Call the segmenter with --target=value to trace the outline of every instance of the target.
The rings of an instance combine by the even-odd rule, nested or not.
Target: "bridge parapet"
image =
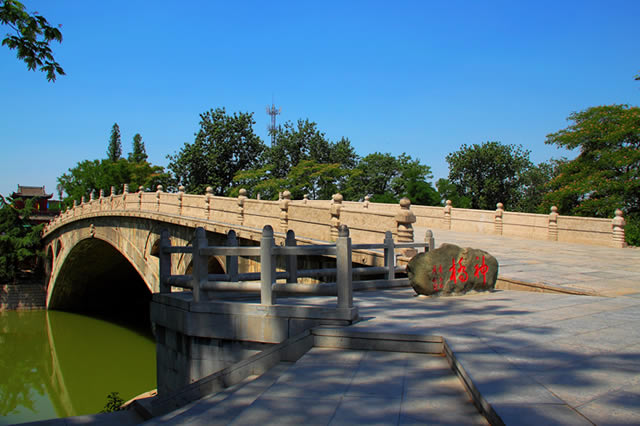
[[[413,230],[411,225],[415,218],[409,210],[410,202],[405,198],[399,205],[385,204],[384,208],[364,209],[357,204],[342,205],[342,196],[337,193],[332,201],[314,202],[307,200],[290,200],[290,194],[279,201],[259,200],[247,198],[243,189],[238,198],[215,196],[208,192],[204,195],[185,194],[182,190],[177,193],[164,192],[161,186],[154,192],[145,192],[140,189],[134,193],[129,193],[126,185],[121,195],[114,194],[114,188],[108,196],[101,191],[99,197],[91,196],[90,201],[83,200],[71,209],[62,212],[46,226],[44,232],[45,236],[67,223],[98,214],[117,215],[122,213],[143,212],[149,214],[176,216],[197,221],[211,221],[261,230],[266,224],[283,233],[291,229],[298,235],[305,238],[324,241],[335,241],[338,228],[342,223],[350,227],[352,237],[355,241],[364,243],[380,241],[388,230],[403,242],[413,242]]]

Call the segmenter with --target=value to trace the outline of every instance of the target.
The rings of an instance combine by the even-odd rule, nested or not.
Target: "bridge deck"
[[[452,243],[464,247],[469,246],[486,250],[499,260],[499,277],[520,281],[553,285],[590,292],[598,295],[611,296],[640,293],[640,248],[614,248],[577,244],[522,239],[473,233],[464,233],[440,230],[433,230],[436,246],[445,243]],[[423,241],[426,228],[415,228],[415,241]]]

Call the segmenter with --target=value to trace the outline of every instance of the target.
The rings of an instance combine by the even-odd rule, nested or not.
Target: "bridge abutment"
[[[321,325],[346,326],[357,320],[357,308],[339,309],[319,306],[283,305],[266,306],[259,303],[223,301],[194,303],[190,292],[178,293],[154,294],[151,305],[151,319],[156,331],[157,386],[159,395],[166,395],[242,360],[307,329]]]

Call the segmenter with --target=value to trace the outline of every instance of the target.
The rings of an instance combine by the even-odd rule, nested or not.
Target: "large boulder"
[[[418,294],[429,295],[440,295],[463,294],[473,290],[478,291],[494,290],[497,279],[499,266],[496,258],[485,251],[472,248],[464,248],[451,244],[443,244],[438,249],[419,254],[412,258],[407,267],[407,272],[411,285]]]

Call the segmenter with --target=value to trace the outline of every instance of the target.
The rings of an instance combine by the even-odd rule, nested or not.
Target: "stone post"
[[[269,225],[266,225],[263,229],[260,245],[261,290],[261,304],[269,306],[275,304],[275,296],[272,290],[272,286],[275,281],[276,271],[275,257],[272,253],[272,249],[275,244],[273,228]]]
[[[139,186],[137,193],[138,203],[138,210],[142,210],[142,200],[144,189],[143,185]]]
[[[309,195],[308,194],[304,194],[303,197],[303,204],[305,204],[305,206],[308,202]]]
[[[364,198],[363,207],[364,209],[368,209],[370,202],[370,196],[368,195],[367,194]]]
[[[332,203],[330,209],[331,218],[330,221],[330,240],[335,241],[338,237],[339,233],[338,231],[340,224],[340,213],[342,205],[343,197],[340,193],[332,195]]]
[[[163,186],[161,185],[157,185],[156,198],[156,211],[160,212],[160,195],[163,191]]]
[[[164,229],[161,233],[160,245],[158,254],[159,260],[159,289],[160,293],[171,293],[171,286],[167,282],[168,277],[171,275],[171,253],[165,252],[165,248],[171,248],[171,243],[168,230]]]
[[[211,208],[213,193],[213,188],[209,186],[206,189],[205,197],[206,209],[206,219],[209,220],[211,219]]]
[[[297,270],[298,272],[297,255],[289,255],[285,257],[285,269],[287,273],[288,271],[287,283],[297,283]],[[289,229],[286,233],[285,246],[290,247],[295,247],[297,244],[294,231]]]
[[[428,246],[428,251],[436,250],[435,249],[435,240],[433,234],[433,233],[430,229],[426,231],[425,236],[425,242]]]
[[[110,207],[113,211],[113,204],[115,193],[115,186],[111,186],[110,190],[110,194],[109,199],[110,197]]]
[[[77,200],[74,200],[73,203],[73,212],[72,216],[76,217],[76,213],[78,205],[78,204]]]
[[[291,194],[289,190],[285,190],[282,195],[283,198],[279,201],[280,213],[280,229],[282,233],[286,233],[288,229],[288,208],[291,201]]]
[[[414,232],[411,224],[416,222],[416,218],[414,214],[410,209],[411,202],[408,198],[404,197],[399,201],[400,209],[395,217],[397,224],[397,237],[398,243],[410,243],[414,242]],[[417,251],[411,247],[406,249],[400,250],[404,256],[410,257],[415,255]]]
[[[192,262],[192,285],[193,301],[197,303],[200,302],[201,288],[208,280],[208,256],[200,254],[200,249],[208,247],[208,243],[205,229],[201,227],[197,227],[195,237],[192,245],[193,249]]]
[[[623,213],[621,209],[616,209],[615,216],[612,221],[612,231],[613,243],[614,247],[618,247],[621,248],[626,246],[625,237],[625,229],[626,222],[623,217]]]
[[[553,241],[558,241],[558,226],[557,222],[559,214],[557,213],[558,209],[556,206],[552,206],[550,215],[549,213],[548,226],[548,240]]]
[[[102,210],[103,208],[104,189],[100,189],[99,194],[99,205],[100,205],[99,209]]]
[[[122,199],[123,203],[123,210],[126,210],[127,208],[126,201],[127,195],[129,191],[129,186],[128,184],[124,184],[123,187]]]
[[[239,191],[238,200],[237,198],[238,209],[237,220],[240,225],[244,225],[244,203],[247,198],[247,190],[243,188],[242,187]]]
[[[95,190],[92,190],[90,193],[90,199],[89,201],[90,203],[94,201],[95,197]]]
[[[178,214],[181,215],[182,215],[183,211],[183,199],[185,188],[182,184],[178,188]]]
[[[337,305],[338,309],[343,308],[353,308],[353,302],[352,269],[352,243],[349,234],[349,228],[345,225],[340,225],[338,232],[338,237],[336,240],[336,276],[337,298]]]
[[[446,200],[446,204],[444,208],[444,228],[448,230],[451,230],[451,223],[452,205],[452,201],[450,200]]]
[[[494,230],[495,234],[500,235],[504,234],[503,233],[503,219],[504,207],[503,203],[497,203],[496,208],[494,219]]]

